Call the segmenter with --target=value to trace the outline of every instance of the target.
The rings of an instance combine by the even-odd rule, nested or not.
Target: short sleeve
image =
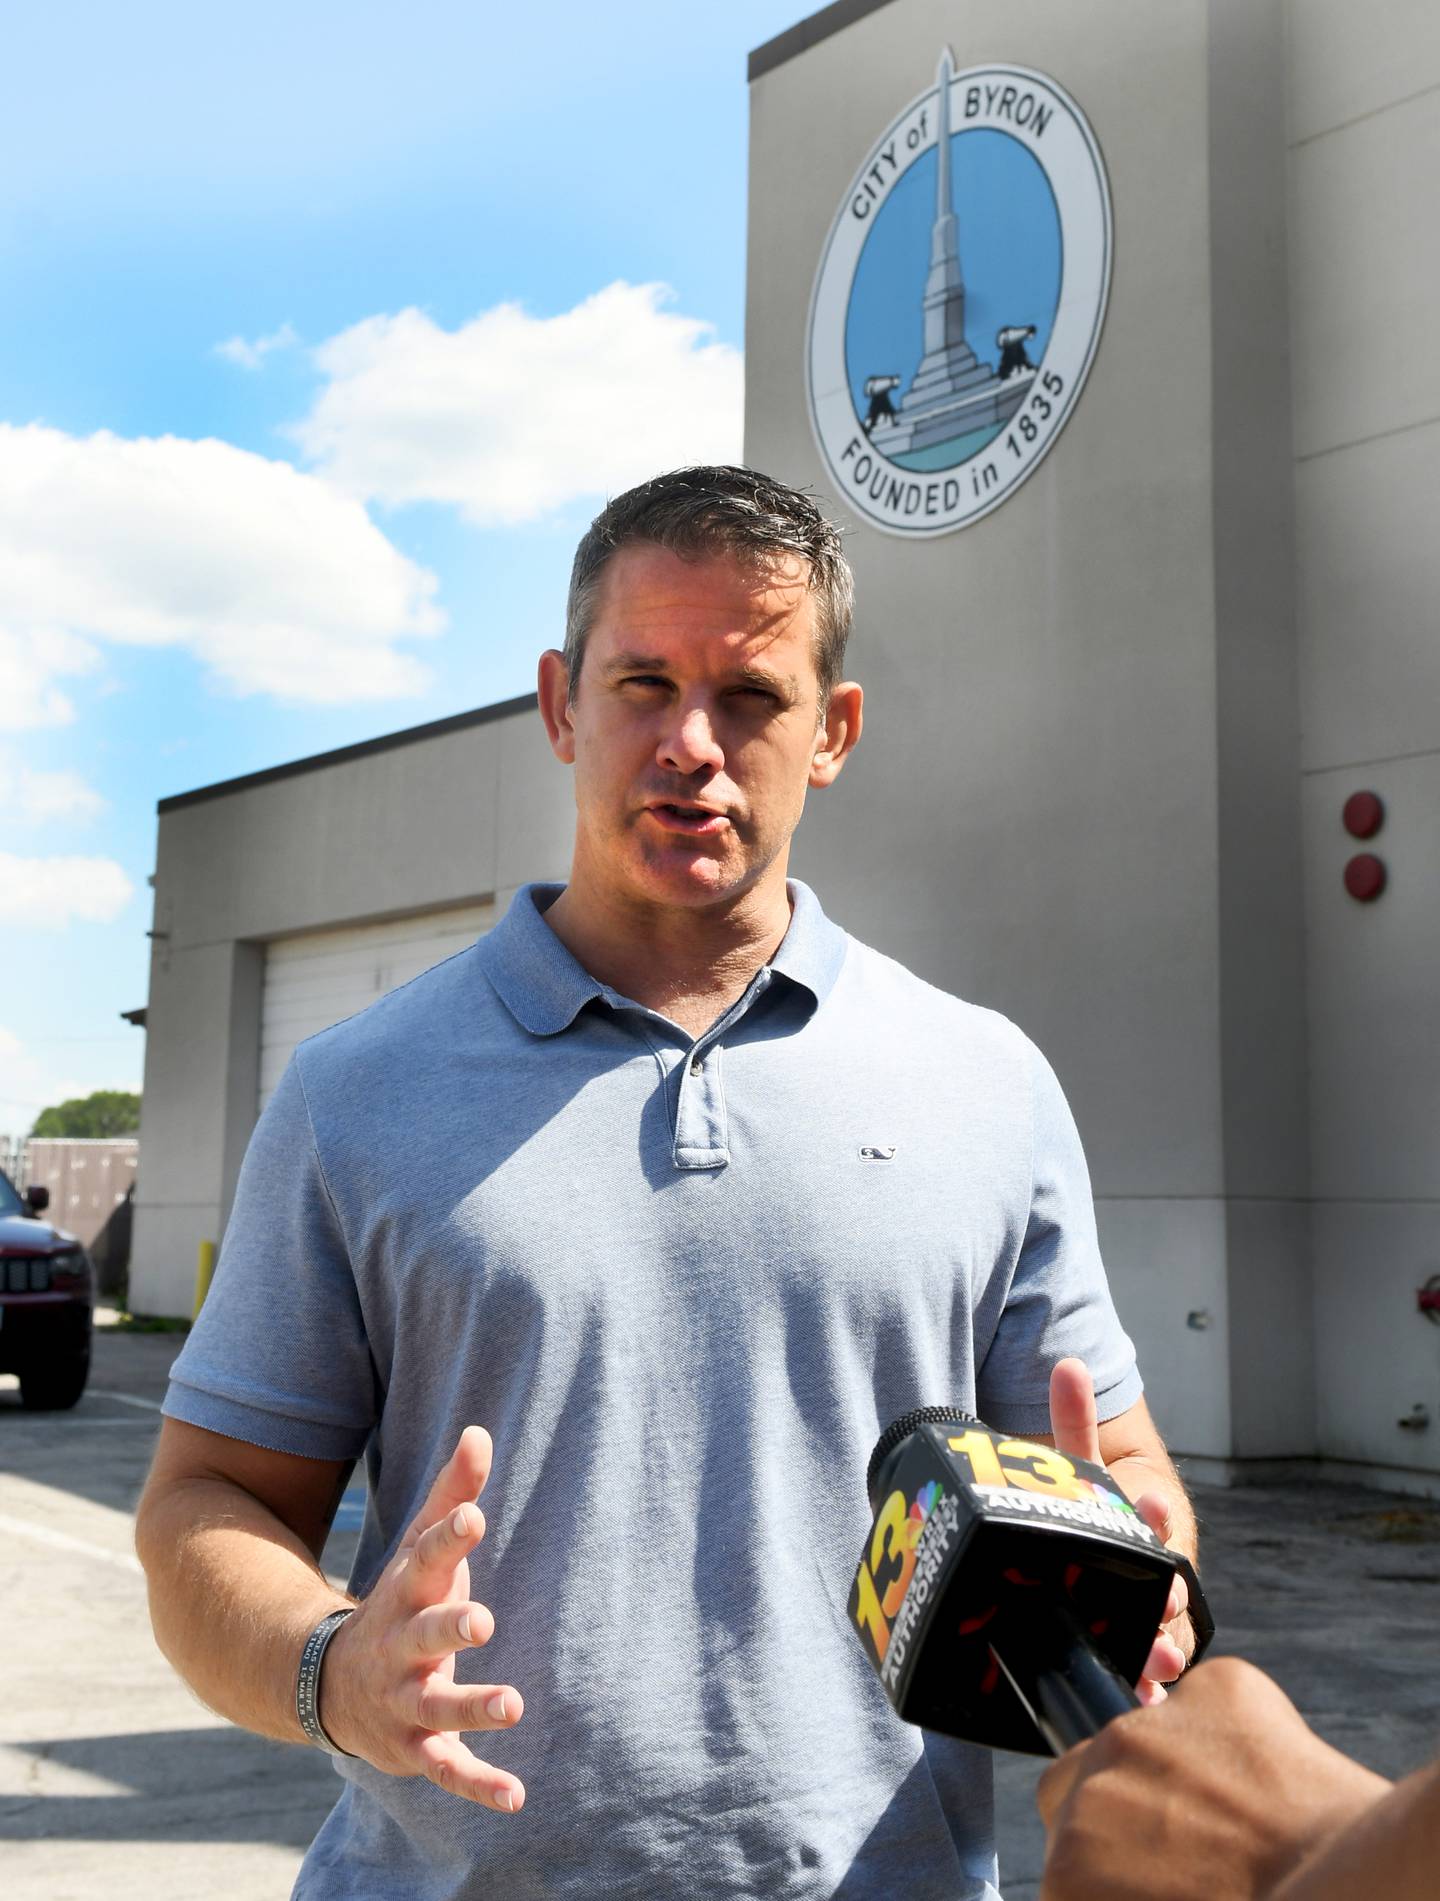
[[[251,1137],[212,1287],[171,1375],[164,1413],[196,1426],[262,1447],[316,1458],[353,1460],[362,1453],[378,1414],[377,1384],[349,1253],[323,1174],[297,1061],[293,1058]]]
[[[1116,1315],[1099,1249],[1089,1174],[1077,1128],[1057,1078],[1042,1054],[1031,1046],[1032,1150],[1030,1207],[1025,1234],[994,1337],[978,1374],[977,1395],[981,1416],[991,1425],[1017,1432],[1049,1432],[1048,1384],[1050,1371],[1059,1359],[1074,1355],[1084,1360],[1092,1373],[1101,1421],[1119,1415],[1139,1399],[1143,1390],[1132,1345]]]

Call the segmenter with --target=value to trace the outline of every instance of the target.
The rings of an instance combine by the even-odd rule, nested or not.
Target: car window
[[[0,1171],[0,1216],[23,1215],[28,1211],[21,1197],[8,1178]]]

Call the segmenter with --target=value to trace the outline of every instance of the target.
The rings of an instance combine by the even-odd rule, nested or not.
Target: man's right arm
[[[309,1634],[328,1612],[355,1604],[326,1581],[318,1560],[349,1468],[343,1463],[273,1452],[167,1418],[137,1517],[136,1545],[148,1579],[152,1620],[160,1649],[208,1706],[245,1728],[285,1741],[305,1741],[294,1707],[299,1657]],[[455,1653],[488,1640],[495,1625],[487,1608],[470,1600],[468,1556],[484,1536],[484,1517],[474,1502],[489,1473],[491,1450],[488,1433],[467,1429],[375,1588],[338,1630],[326,1653],[321,1684],[320,1717],[334,1744],[395,1775],[425,1775],[439,1787],[505,1813],[519,1810],[525,1792],[516,1778],[477,1759],[461,1741],[459,1732],[510,1728],[523,1711],[513,1686],[455,1684]]]

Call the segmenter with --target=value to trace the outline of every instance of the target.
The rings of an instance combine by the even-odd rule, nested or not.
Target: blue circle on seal
[[[1023,143],[1002,131],[979,128],[950,134],[953,208],[958,222],[965,291],[964,338],[980,364],[993,368],[1002,355],[999,334],[1034,329],[1021,346],[1038,365],[1050,340],[1059,303],[1064,262],[1061,218],[1046,170]],[[910,387],[924,353],[922,306],[936,215],[938,156],[932,147],[906,170],[877,212],[855,268],[846,314],[844,345],[847,379],[857,421],[864,425],[878,385],[891,382],[896,399]],[[919,472],[952,469],[980,452],[1006,425],[998,420],[919,450],[886,452],[894,465]]]

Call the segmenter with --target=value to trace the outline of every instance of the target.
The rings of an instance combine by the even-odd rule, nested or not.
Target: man
[[[569,884],[525,889],[480,943],[300,1049],[252,1139],[214,1289],[178,1363],[138,1530],[161,1647],[213,1707],[265,1735],[334,1745],[347,1786],[306,1859],[297,1896],[524,1897],[993,1897],[989,1759],[896,1724],[844,1620],[845,1596],[867,1522],[862,1477],[878,1427],[919,1402],[976,1403],[996,1425],[1034,1434],[1053,1416],[1068,1449],[1101,1451],[1183,1543],[1192,1527],[1105,1289],[1079,1141],[1054,1075],[1012,1024],[939,993],[841,932],[785,870],[807,792],[832,785],[861,733],[862,689],[842,676],[852,588],[837,534],[806,497],[747,470],[715,468],[661,476],[609,504],[577,551],[564,649],[540,661],[539,704],[556,758],[573,769],[578,822]],[[371,1499],[348,1599],[326,1585],[317,1563],[339,1490],[363,1452]],[[1150,1674],[1173,1678],[1185,1654],[1173,1630],[1157,1638]],[[492,1524],[475,1507],[495,1458]]]
[[[1252,1666],[1227,1657],[1201,1665],[1164,1707],[1137,1712],[1111,1723],[1097,1739],[1071,1750],[1041,1778],[1038,1798],[1050,1841],[1041,1901],[1217,1901],[1217,1896],[1250,1901],[1351,1901],[1366,1893],[1392,1901],[1433,1901],[1440,1867],[1440,1761],[1393,1786],[1317,1738],[1278,1686]]]

